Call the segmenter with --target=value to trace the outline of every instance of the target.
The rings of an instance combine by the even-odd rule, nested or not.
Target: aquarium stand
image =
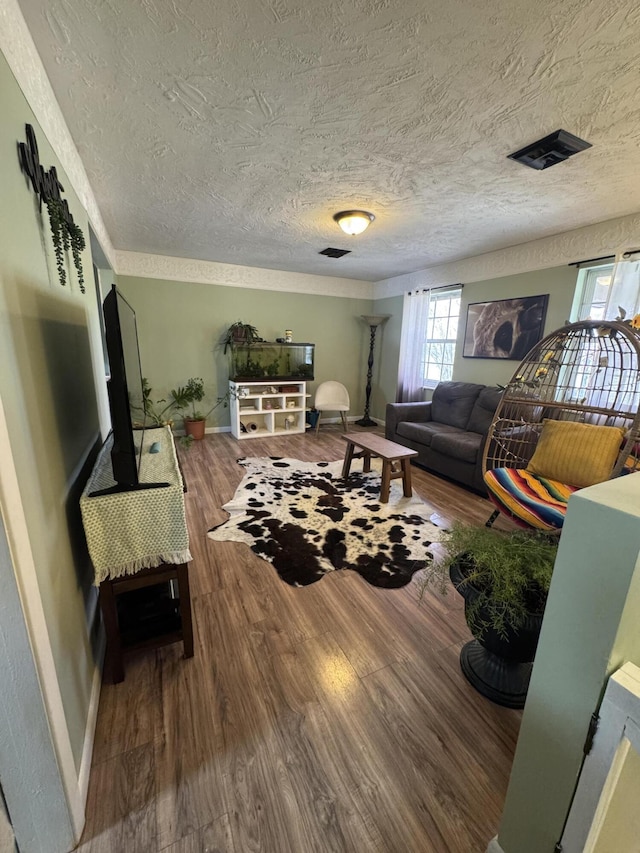
[[[276,381],[272,380],[264,381],[247,380],[229,382],[230,398],[231,430],[234,437],[240,440],[277,435],[304,433],[306,428],[307,391],[305,381]]]

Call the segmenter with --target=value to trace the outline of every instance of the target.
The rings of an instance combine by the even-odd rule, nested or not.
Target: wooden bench
[[[341,436],[347,443],[342,474],[343,479],[348,479],[351,463],[354,458],[363,458],[363,472],[368,473],[371,469],[371,456],[382,459],[382,476],[380,498],[381,503],[387,503],[389,499],[390,483],[392,479],[401,477],[403,482],[403,493],[405,497],[412,497],[410,458],[418,456],[418,452],[390,441],[374,433],[346,433]],[[359,452],[355,452],[355,448],[359,448]]]

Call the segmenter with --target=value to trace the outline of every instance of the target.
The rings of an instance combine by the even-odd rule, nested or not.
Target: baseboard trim
[[[81,803],[86,812],[86,806],[94,743],[101,688],[103,667],[106,644],[105,634],[101,631],[97,649],[97,658],[93,679],[82,754],[78,778],[78,790]]]
[[[223,426],[221,427],[205,427],[205,434],[222,433],[231,432],[231,426]],[[174,430],[173,433],[174,437],[180,438],[185,436],[186,434],[184,430]]]
[[[320,418],[320,424],[326,424],[341,423],[341,419],[338,417],[332,417],[330,418]],[[346,420],[348,423],[352,423],[356,422],[364,417],[361,413],[360,415],[347,416]],[[375,417],[369,416],[377,425],[384,425],[385,421]]]
[[[205,434],[230,433],[232,428],[229,426],[224,426],[220,427],[205,427]],[[334,418],[321,418],[319,423],[329,424],[340,423],[341,421],[339,417]],[[347,422],[352,423],[360,419],[363,415],[356,415],[347,417]],[[385,420],[375,417],[370,418],[378,425],[384,427],[385,425]],[[177,437],[184,436],[185,432],[182,430],[176,430],[173,434]]]
[[[224,426],[220,427],[205,427],[205,434],[230,433],[231,431],[231,426]],[[332,424],[341,423],[341,419],[338,417],[333,418],[320,418],[320,424]],[[378,425],[384,427],[386,420],[374,417],[370,418]],[[356,415],[347,417],[347,422],[352,423],[360,419],[363,415]],[[184,430],[174,430],[174,436],[179,437],[184,436],[185,434]]]
[[[500,845],[498,841],[498,836],[495,836],[489,843],[486,853],[505,853]]]

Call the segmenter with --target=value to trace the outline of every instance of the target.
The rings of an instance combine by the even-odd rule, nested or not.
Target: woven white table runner
[[[184,505],[183,483],[178,464],[173,438],[170,427],[146,431],[144,435],[139,482],[168,482],[170,486],[90,497],[90,493],[114,486],[111,463],[112,436],[106,441],[97,459],[91,476],[83,492],[80,503],[86,538],[95,573],[94,582],[96,586],[108,577],[115,578],[165,563],[180,564],[191,560]],[[150,453],[150,447],[155,441],[160,443],[160,453]]]

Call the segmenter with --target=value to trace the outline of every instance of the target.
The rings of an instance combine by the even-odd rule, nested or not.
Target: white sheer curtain
[[[424,365],[424,350],[429,310],[431,290],[420,289],[406,293],[404,299],[397,390],[397,402],[409,402],[422,401],[424,397],[424,379],[423,375]]]
[[[627,252],[621,258],[617,256],[605,310],[605,319],[613,321],[620,313],[620,308],[624,309],[628,320],[635,316],[640,310],[640,253],[634,252]]]

